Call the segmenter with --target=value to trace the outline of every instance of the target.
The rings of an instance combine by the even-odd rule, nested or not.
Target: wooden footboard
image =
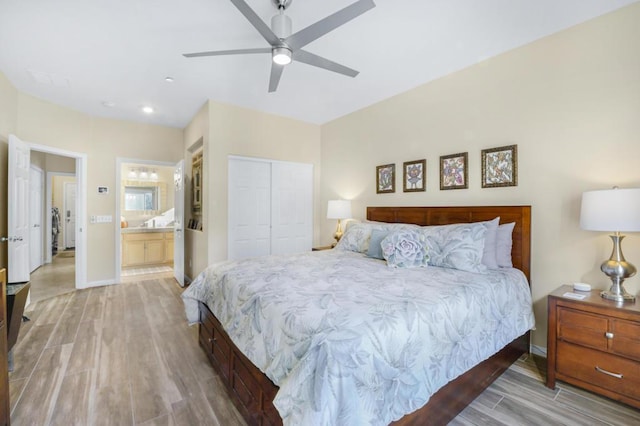
[[[200,303],[200,322],[199,341],[211,362],[225,384],[230,398],[250,426],[282,425],[282,420],[272,403],[278,388],[265,375],[246,358],[230,339],[219,322],[204,303]],[[465,373],[436,392],[425,406],[393,423],[394,426],[404,426],[445,425],[470,403],[529,348],[529,332],[512,342],[495,355]]]

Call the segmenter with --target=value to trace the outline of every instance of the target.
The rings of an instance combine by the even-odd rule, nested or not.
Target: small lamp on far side
[[[601,271],[610,278],[612,282],[610,289],[601,293],[603,298],[620,302],[632,302],[636,297],[628,293],[623,286],[623,281],[627,278],[634,276],[636,272],[636,267],[625,260],[621,247],[621,242],[624,237],[620,232],[640,232],[640,188],[626,189],[619,189],[615,187],[612,189],[583,192],[581,210],[580,225],[582,229],[594,231],[604,231],[615,232],[610,236],[613,242],[613,250],[610,258],[601,264]]]
[[[338,221],[336,231],[334,235],[336,242],[331,246],[335,246],[342,236],[343,232],[341,226],[341,220],[346,219],[351,217],[351,201],[347,200],[328,200],[327,219],[337,219]]]

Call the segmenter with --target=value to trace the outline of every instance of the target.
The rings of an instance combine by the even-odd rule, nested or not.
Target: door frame
[[[61,156],[75,158],[76,196],[76,233],[75,268],[75,287],[79,289],[87,287],[87,225],[86,221],[87,201],[87,154],[71,151],[34,143],[26,142],[32,151],[36,151]],[[46,196],[48,212],[50,212],[51,206],[51,202],[50,198],[51,192],[49,175],[47,172],[47,192]],[[47,239],[49,246],[51,243],[51,225],[47,219],[48,226]],[[49,254],[48,258],[50,262],[50,252],[47,251]]]
[[[131,163],[174,168],[177,162],[173,162],[150,160],[120,157],[116,157],[116,162],[115,199],[116,203],[114,221],[115,225],[115,269],[114,273],[115,279],[115,283],[121,283],[122,253],[121,247],[122,243],[122,238],[121,227],[117,225],[120,221],[121,203],[122,194],[121,187],[122,176],[121,175],[122,164]]]

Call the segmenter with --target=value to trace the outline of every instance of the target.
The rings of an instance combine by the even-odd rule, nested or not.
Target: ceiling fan
[[[262,48],[211,51],[183,54],[186,58],[225,55],[271,53],[272,57],[271,73],[269,84],[269,92],[276,92],[284,67],[293,60],[352,77],[356,76],[360,72],[304,50],[303,47],[376,6],[372,0],[360,0],[305,28],[293,34],[291,18],[283,14],[293,0],[271,0],[279,11],[271,19],[271,29],[249,6],[245,0],[230,0],[271,46]]]

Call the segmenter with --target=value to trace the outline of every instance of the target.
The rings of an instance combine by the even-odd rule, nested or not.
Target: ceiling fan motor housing
[[[274,34],[280,39],[284,39],[290,36],[292,32],[292,22],[290,17],[285,15],[282,13],[278,13],[273,16],[271,20],[271,28]]]

